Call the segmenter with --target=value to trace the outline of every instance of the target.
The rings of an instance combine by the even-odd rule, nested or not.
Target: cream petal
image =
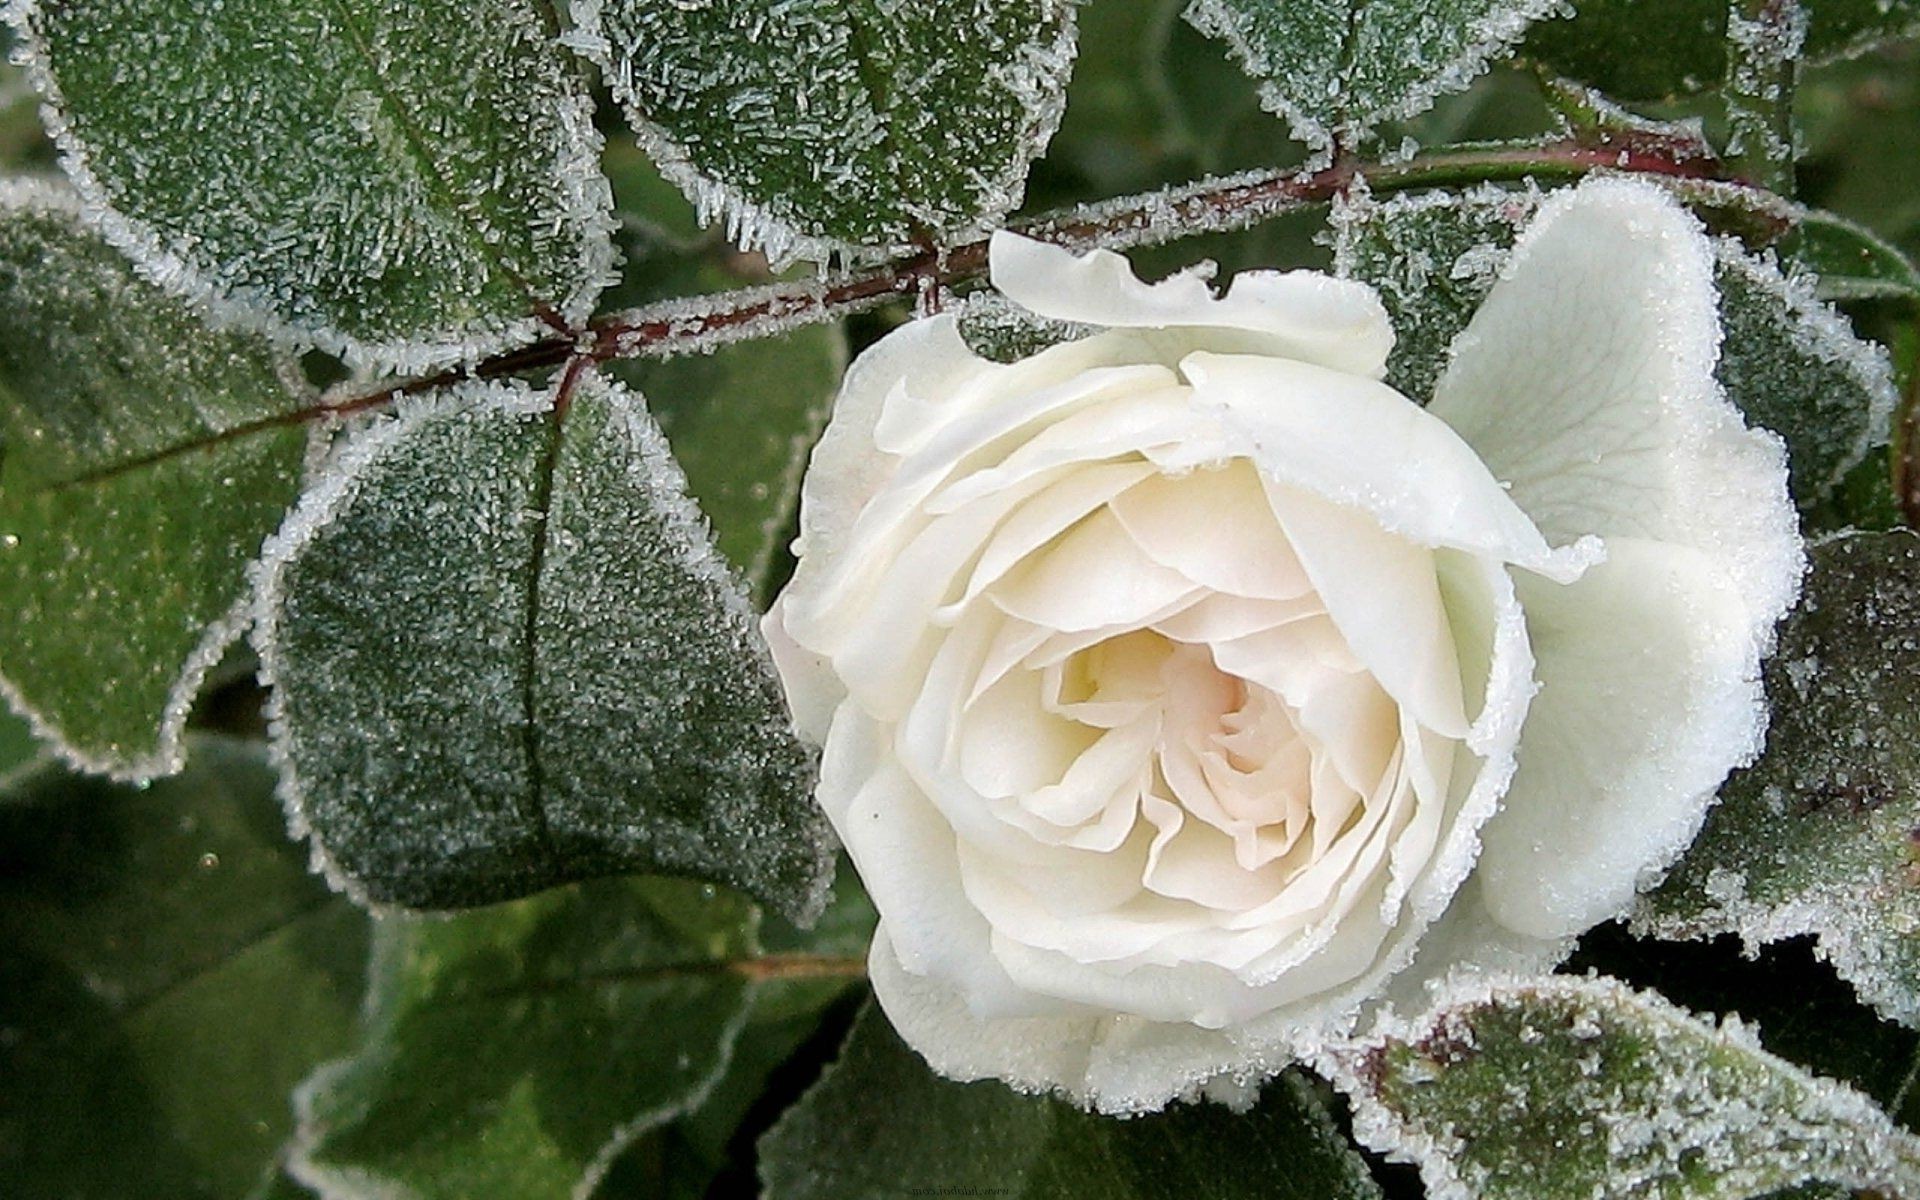
[[[1151,465],[1143,462],[1102,462],[1068,473],[1026,500],[1009,515],[983,549],[959,603],[968,603],[1024,559],[1117,495],[1154,473]]]
[[[1562,578],[1574,577],[1591,550],[1555,552],[1466,442],[1444,422],[1382,383],[1300,362],[1254,356],[1195,353],[1182,362],[1182,371],[1193,383],[1195,408],[1213,414],[1230,434],[1239,435],[1265,478],[1368,514],[1386,531],[1426,547],[1447,547],[1487,554]]]
[[[1712,553],[1751,611],[1751,628],[1770,627],[1792,601],[1802,564],[1795,514],[1787,493],[1785,456],[1776,437],[1748,429],[1713,377],[1720,337],[1711,247],[1698,222],[1664,191],[1645,182],[1600,177],[1550,198],[1520,239],[1499,280],[1456,344],[1430,410],[1460,431],[1548,538],[1559,545],[1587,535],[1638,537],[1671,542]]]
[[[1487,825],[1480,872],[1490,912],[1517,933],[1551,940],[1624,913],[1639,886],[1651,882],[1693,838],[1722,779],[1757,753],[1765,718],[1756,646],[1746,627],[1744,600],[1714,558],[1682,546],[1614,537],[1607,562],[1573,585],[1518,579],[1541,684],[1522,733],[1517,774],[1498,816]]]
[[[964,982],[971,1000],[983,1011],[1022,1013],[1031,1011],[1033,998],[1012,984],[990,955],[986,922],[966,897],[960,882],[954,832],[885,753],[886,731],[846,704],[835,719],[824,753],[819,797],[878,911],[904,933],[899,950],[915,972]]]
[[[1148,559],[1109,510],[1101,509],[1075,526],[1042,555],[1033,556],[989,589],[988,598],[1006,613],[1032,623],[1068,632],[1145,622],[1200,589],[1188,578]]]
[[[1457,660],[1436,580],[1433,550],[1383,530],[1369,515],[1289,486],[1271,487],[1271,501],[1316,589],[1351,650],[1393,699],[1410,710],[1419,723],[1446,736],[1463,737],[1467,731]]]
[[[1104,249],[1081,254],[1005,231],[994,234],[989,247],[992,284],[1016,303],[1041,316],[1064,321],[1110,327],[1225,329],[1255,335],[1240,342],[1265,353],[1321,363],[1338,370],[1374,377],[1381,375],[1394,339],[1390,322],[1374,290],[1366,285],[1309,271],[1239,273],[1224,296],[1216,297],[1204,277],[1185,271],[1153,284],[1141,282],[1124,256]]]
[[[793,639],[786,627],[785,595],[775,600],[761,621],[761,630],[774,660],[797,732],[816,746],[824,741],[834,713],[847,694],[827,656],[808,649]]]
[[[1250,599],[1282,601],[1300,598],[1310,590],[1308,579],[1267,503],[1259,476],[1244,459],[1179,476],[1151,475],[1113,496],[1109,507],[1148,557],[1213,591]]]

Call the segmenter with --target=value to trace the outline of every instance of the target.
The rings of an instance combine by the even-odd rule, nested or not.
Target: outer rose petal
[[[1205,278],[1190,269],[1151,285],[1140,280],[1125,257],[1104,249],[1082,254],[1003,231],[994,234],[989,247],[993,283],[1007,297],[1040,317],[1112,328],[1235,330],[1251,335],[1232,348],[1210,337],[1213,347],[1282,356],[1369,378],[1382,377],[1394,337],[1386,311],[1371,287],[1310,271],[1247,271],[1236,275],[1225,295],[1217,298]]]
[[[1757,671],[1774,625],[1796,594],[1803,559],[1781,445],[1771,434],[1747,429],[1713,376],[1720,333],[1710,247],[1696,221],[1658,188],[1639,182],[1598,178],[1548,201],[1518,244],[1497,286],[1458,341],[1432,407],[1476,449],[1550,540],[1562,543],[1595,533],[1632,556],[1632,565],[1607,568],[1565,589],[1532,582],[1525,592],[1544,692],[1522,742],[1519,774],[1499,816],[1488,825],[1481,873],[1489,909],[1518,932],[1549,938],[1576,932],[1622,911],[1637,885],[1666,866],[1696,830],[1721,779],[1756,753],[1764,721]],[[1632,549],[1624,538],[1671,545]]]

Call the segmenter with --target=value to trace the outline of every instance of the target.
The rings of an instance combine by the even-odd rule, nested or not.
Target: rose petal
[[[1587,535],[1625,535],[1673,542],[1713,553],[1750,608],[1752,629],[1771,627],[1796,593],[1801,564],[1797,523],[1787,494],[1785,456],[1776,437],[1747,429],[1713,377],[1720,336],[1711,248],[1698,222],[1662,190],[1645,182],[1599,177],[1549,199],[1519,241],[1498,282],[1452,349],[1452,359],[1429,410],[1461,433],[1549,539],[1560,545]]]
[[[1547,939],[1573,934],[1626,911],[1637,886],[1651,881],[1692,840],[1725,774],[1756,754],[1765,717],[1756,652],[1746,626],[1744,601],[1712,557],[1683,547],[1614,537],[1607,561],[1570,586],[1524,577],[1517,581],[1542,682],[1523,729],[1518,770],[1500,813],[1486,826],[1480,872],[1489,911],[1516,932]]]
[[[1204,278],[1184,271],[1152,285],[1140,281],[1124,256],[1099,248],[1083,255],[1005,231],[994,233],[989,248],[992,284],[1016,303],[1045,318],[1116,328],[1211,328],[1245,332],[1244,349],[1315,362],[1356,375],[1379,377],[1394,339],[1388,316],[1372,287],[1310,271],[1251,271],[1238,274],[1224,297],[1216,297]]]

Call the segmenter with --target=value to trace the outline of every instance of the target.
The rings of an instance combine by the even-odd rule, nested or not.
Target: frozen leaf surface
[[[239,630],[232,615],[245,594],[247,567],[297,494],[305,434],[296,424],[274,424],[302,402],[284,380],[286,367],[256,337],[210,331],[186,306],[137,277],[126,260],[82,224],[72,196],[48,187],[15,183],[0,190],[0,432],[7,450],[0,464],[0,599],[13,617],[0,659],[8,696],[73,763],[121,777],[146,777],[179,769],[182,725],[202,677]]]
[[[245,1193],[268,1167],[293,1124],[287,1093],[317,1064],[351,1047],[363,984],[369,930],[366,917],[308,873],[303,851],[288,839],[273,793],[274,773],[257,747],[200,738],[186,772],[143,789],[44,769],[14,787],[0,804],[0,1062],[0,1175],[10,1196],[93,1200],[148,1196],[182,1200],[227,1200]]]
[[[1920,536],[1899,532],[1842,536],[1814,547],[1806,595],[1781,630],[1780,648],[1767,665],[1766,680],[1773,716],[1763,759],[1728,782],[1700,837],[1660,889],[1645,898],[1636,927],[1661,936],[1704,936],[1735,931],[1751,945],[1808,933],[1818,935],[1818,949],[1881,1013],[1912,1026],[1920,1023],[1920,785],[1912,747],[1920,742],[1920,703],[1912,683],[1920,669]]]
[[[712,526],[716,549],[744,577],[757,601],[768,601],[790,535],[805,460],[825,423],[847,359],[846,337],[838,322],[800,327],[780,337],[754,339],[717,347],[709,353],[659,360],[615,360],[604,370],[645,397],[687,479],[688,490]],[[739,287],[740,279],[656,245],[636,247],[644,283],[622,302],[637,303]]]
[[[782,978],[781,959],[762,958],[755,909],[732,894],[686,881],[632,878],[589,882],[446,919],[395,917],[380,924],[376,942],[367,1040],[352,1057],[319,1071],[299,1093],[300,1127],[292,1173],[324,1194],[415,1200],[587,1196],[619,1155],[647,1132],[699,1109],[730,1072],[736,1040],[751,1022],[812,1012],[849,983],[857,960],[819,965],[811,978]]]
[[[503,347],[546,327],[539,318],[585,318],[611,269],[609,202],[587,88],[537,0],[287,0],[209,5],[191,0],[13,0],[8,11],[19,30],[66,164],[113,242],[169,287],[253,323],[273,323],[333,348],[404,371]]]
[[[1360,1157],[1336,1129],[1320,1100],[1296,1072],[1268,1082],[1249,1113],[1211,1102],[1176,1105],[1165,1112],[1122,1120],[1087,1113],[1055,1099],[1017,1094],[996,1081],[957,1084],[939,1077],[899,1038],[880,1011],[870,1004],[858,1020],[838,1063],[759,1143],[766,1200],[876,1200],[916,1191],[1008,1196],[1026,1200],[1074,1200],[1092,1195],[1117,1200],[1177,1200],[1202,1196],[1217,1200],[1378,1200],[1381,1194]],[[884,1096],[887,1119],[873,1120],[872,1104]]]
[[[1898,249],[1868,229],[1829,212],[1809,212],[1789,239],[1792,261],[1816,276],[1818,295],[1825,300],[1888,299],[1920,300],[1920,270]]]
[[[1432,1200],[1563,1200],[1633,1195],[1648,1200],[1740,1200],[1808,1183],[1836,1184],[1902,1200],[1920,1196],[1920,1141],[1898,1128],[1864,1096],[1842,1085],[1814,1076],[1764,1051],[1749,1030],[1732,1020],[1715,1027],[1664,1001],[1604,978],[1558,978],[1501,984],[1469,983],[1443,991],[1430,1011],[1393,1026],[1340,1058],[1335,1080],[1354,1102],[1356,1137],[1392,1158],[1417,1164]]]
[[[277,748],[286,765],[288,798],[336,878],[371,902],[451,908],[518,896],[568,880],[638,869],[688,874],[741,885],[789,914],[816,906],[831,864],[811,797],[811,757],[795,739],[751,611],[713,550],[660,435],[632,393],[587,375],[561,414],[548,393],[474,384],[426,399],[359,438],[268,549],[258,644],[275,691]]]
[[[576,42],[602,65],[643,144],[709,220],[725,219],[735,240],[780,259],[795,253],[815,258],[847,246],[896,246],[978,230],[1019,204],[1028,168],[1060,120],[1073,57],[1073,4],[1068,0],[961,0],[938,4],[885,0],[723,0],[695,5],[641,0],[573,0]]]
[[[1623,101],[1651,100],[1718,87],[1726,77],[1729,13],[1732,7],[1726,0],[1582,0],[1567,9],[1566,19],[1540,22],[1533,30],[1524,47],[1525,56],[1558,73],[1591,85]],[[1799,0],[1808,18],[1804,54],[1815,62],[1850,56],[1920,30],[1920,0]]]
[[[1812,276],[1785,276],[1773,260],[1747,254],[1733,239],[1720,239],[1715,246],[1723,341],[1716,376],[1749,421],[1780,434],[1788,448],[1794,498],[1805,507],[1827,496],[1872,445],[1884,443],[1896,398],[1888,357],[1879,347],[1856,336],[1844,318],[1819,299]],[[1515,236],[1533,212],[1538,196],[1489,186],[1463,193],[1444,192],[1346,203],[1336,216],[1336,270],[1377,286],[1394,324],[1397,339],[1389,365],[1389,383],[1423,402],[1445,366],[1447,350],[1499,276]]]
[[[1192,0],[1186,18],[1203,32],[1224,39],[1261,87],[1264,104],[1288,121],[1295,136],[1316,148],[1353,143],[1383,121],[1412,117],[1428,109],[1438,96],[1463,89],[1484,71],[1491,59],[1519,40],[1532,22],[1557,8],[1557,0]]]

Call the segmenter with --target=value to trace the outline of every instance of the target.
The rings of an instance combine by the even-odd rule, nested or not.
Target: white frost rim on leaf
[[[1837,486],[1852,468],[1860,463],[1875,445],[1884,444],[1900,399],[1889,353],[1877,344],[1857,336],[1848,320],[1817,296],[1815,279],[1804,273],[1785,274],[1770,260],[1749,255],[1737,238],[1722,236],[1713,242],[1718,267],[1736,273],[1756,291],[1778,301],[1787,314],[1793,349],[1811,360],[1838,365],[1869,400],[1860,431],[1833,470],[1817,484],[1823,494]]]
[[[311,868],[333,888],[376,916],[413,911],[405,906],[374,901],[363,886],[341,867],[311,822],[293,750],[298,734],[286,717],[279,681],[287,666],[278,641],[280,616],[286,601],[285,573],[319,534],[323,532],[358,494],[366,473],[425,421],[448,413],[473,411],[540,412],[551,406],[552,397],[521,382],[469,382],[398,402],[392,414],[353,434],[335,452],[276,534],[268,538],[254,571],[253,643],[260,659],[258,680],[269,692],[265,707],[270,759],[279,773],[278,793],[285,810],[290,838],[309,842]]]
[[[908,243],[858,244],[808,232],[761,201],[699,169],[691,153],[664,128],[646,119],[636,102],[628,72],[622,69],[602,16],[607,0],[569,0],[571,27],[560,40],[596,65],[612,90],[638,146],[662,176],[689,198],[701,226],[723,225],[727,239],[742,250],[761,250],[777,272],[799,261],[853,267],[876,264],[916,249]],[[1065,112],[1068,81],[1077,52],[1076,0],[1049,0],[1060,24],[1054,41],[1032,54],[1025,70],[1009,70],[1004,82],[1019,94],[1030,118],[1027,142],[982,189],[987,204],[969,225],[937,231],[943,243],[954,244],[984,237],[1023,202],[1029,169],[1051,141]]]
[[[214,328],[258,333],[297,353],[315,347],[340,356],[351,366],[410,375],[480,359],[533,342],[552,330],[537,317],[486,318],[448,336],[369,341],[346,335],[319,318],[292,321],[275,312],[270,302],[231,288],[169,249],[151,225],[119,211],[92,165],[89,147],[72,128],[42,40],[35,26],[43,0],[0,0],[0,17],[14,32],[13,63],[22,68],[42,99],[40,116],[79,200],[81,217],[130,260],[139,276],[191,304]],[[618,280],[611,187],[599,166],[604,140],[594,125],[592,97],[582,94],[562,98],[554,113],[565,135],[554,158],[554,177],[569,209],[581,222],[581,249],[576,290],[557,304],[562,317],[575,324],[589,317],[602,292]]]
[[[69,741],[55,723],[31,703],[15,682],[0,672],[0,694],[12,712],[25,721],[44,749],[78,771],[128,783],[142,783],[178,773],[186,765],[185,726],[204,679],[245,631],[252,618],[251,585],[244,580],[228,612],[204,627],[203,636],[181,664],[162,711],[151,750],[132,758],[95,753]],[[84,220],[82,201],[73,188],[55,177],[26,176],[0,179],[0,214],[30,210],[62,214]]]
[[[1591,975],[1530,978],[1460,972],[1435,989],[1429,1009],[1411,1017],[1390,1016],[1371,1036],[1328,1049],[1312,1062],[1352,1103],[1354,1138],[1392,1161],[1416,1164],[1430,1200],[1477,1200],[1483,1192],[1462,1177],[1457,1159],[1458,1139],[1450,1130],[1421,1127],[1395,1114],[1382,1100],[1365,1067],[1370,1056],[1393,1044],[1417,1043],[1458,1011],[1509,1005],[1530,999],[1573,1001],[1630,1015],[1641,1023],[1738,1052],[1777,1076],[1784,1076],[1809,1093],[1811,1116],[1806,1109],[1778,1116],[1791,1125],[1781,1138],[1780,1158],[1807,1171],[1797,1182],[1827,1182],[1860,1189],[1885,1189],[1901,1200],[1920,1200],[1920,1138],[1899,1127],[1869,1098],[1848,1085],[1814,1074],[1765,1050],[1753,1030],[1734,1016],[1714,1025],[1652,993],[1637,992],[1612,978]],[[1697,1145],[1712,1128],[1709,1123],[1718,1105],[1695,1105],[1671,1112],[1657,1134],[1678,1144]],[[1804,1148],[1805,1142],[1842,1131],[1852,1134],[1815,1171]],[[1640,1194],[1637,1188],[1617,1194]]]
[[[1343,133],[1357,140],[1382,122],[1413,117],[1427,110],[1438,97],[1464,88],[1488,69],[1491,59],[1519,41],[1534,21],[1559,12],[1565,0],[1514,0],[1493,6],[1471,22],[1461,52],[1417,83],[1402,90],[1397,101],[1367,112],[1348,114],[1345,125],[1331,129],[1316,112],[1292,99],[1275,78],[1285,72],[1273,53],[1255,43],[1244,12],[1245,0],[1191,0],[1183,16],[1196,30],[1225,42],[1246,73],[1254,78],[1263,107],[1284,119],[1294,137],[1316,151],[1329,152]],[[1365,0],[1345,0],[1349,5],[1362,6]]]

